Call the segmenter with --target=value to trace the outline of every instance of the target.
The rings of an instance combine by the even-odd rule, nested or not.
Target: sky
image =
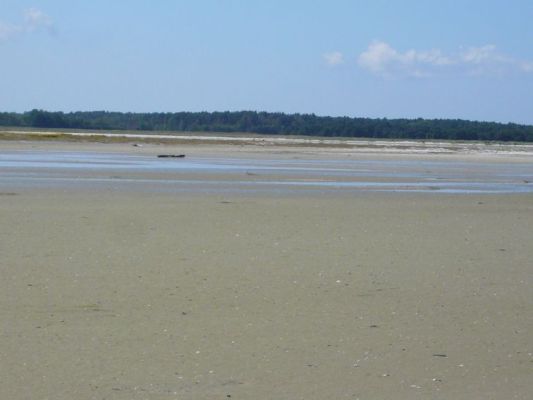
[[[27,111],[35,108],[53,111],[84,111],[95,110],[151,112],[250,110],[340,116],[382,118],[449,118],[533,124],[533,0],[387,0],[360,1],[356,0],[217,0],[79,0],[1,0],[0,5],[0,111]]]

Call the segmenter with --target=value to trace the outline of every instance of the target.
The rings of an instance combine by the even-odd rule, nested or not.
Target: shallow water
[[[88,152],[0,151],[0,184],[3,190],[10,188],[52,187],[61,188],[75,187],[146,190],[151,191],[226,192],[280,192],[309,190],[314,191],[361,191],[400,192],[455,193],[461,194],[476,193],[533,193],[533,163],[506,163],[411,160],[382,160],[377,154],[375,160],[342,159],[338,160],[278,159],[216,158],[189,157],[184,159],[161,159],[154,156]]]

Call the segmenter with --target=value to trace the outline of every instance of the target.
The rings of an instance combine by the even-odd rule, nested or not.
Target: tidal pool
[[[158,191],[219,192],[264,192],[305,191],[406,192],[449,193],[465,194],[472,193],[533,193],[533,163],[464,161],[415,159],[406,160],[381,158],[377,154],[374,159],[309,159],[263,158],[259,159],[231,157],[189,157],[182,159],[160,159],[153,155],[132,155],[120,153],[41,151],[0,151],[0,185],[6,189],[39,187],[62,188],[77,187]]]

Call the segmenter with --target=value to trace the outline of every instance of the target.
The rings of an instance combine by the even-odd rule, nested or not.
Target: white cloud
[[[35,8],[31,8],[24,11],[24,18],[26,29],[33,31],[41,28],[52,29],[53,25],[52,19],[46,14],[39,10]]]
[[[384,74],[390,67],[394,63],[399,61],[399,53],[386,43],[376,41],[371,43],[366,51],[360,54],[358,61],[360,66],[376,74]]]
[[[400,73],[413,76],[424,76],[430,74],[428,66],[443,66],[452,64],[452,62],[448,57],[444,56],[440,50],[435,49],[428,51],[423,51],[409,50],[403,53],[398,51],[385,42],[377,41],[373,41],[369,46],[367,50],[360,54],[358,61],[360,66],[376,74],[384,76],[388,76]]]
[[[374,41],[369,46],[358,58],[358,63],[360,67],[383,77],[395,77],[400,76],[423,77],[454,71],[470,74],[486,74],[501,73],[508,70],[515,70],[525,72],[533,72],[533,62],[514,59],[499,52],[494,45],[487,45],[479,47],[470,47],[462,50],[456,54],[447,55],[437,48],[427,51],[410,50],[403,52],[396,50],[387,43],[380,41]]]
[[[331,66],[335,66],[343,63],[344,61],[344,57],[342,53],[337,51],[332,52],[323,54],[323,57],[326,63]]]
[[[16,24],[5,23],[0,21],[0,41],[6,41],[12,38],[25,33],[32,33],[41,30],[45,30],[52,35],[55,31],[52,19],[46,14],[35,8],[31,8],[24,11],[24,17],[23,22]]]
[[[463,51],[461,55],[461,58],[465,63],[478,64],[495,61],[505,61],[496,51],[496,47],[493,45],[486,45],[481,47],[471,47]]]

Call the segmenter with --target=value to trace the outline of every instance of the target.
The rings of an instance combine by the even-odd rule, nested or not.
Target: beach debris
[[[438,357],[445,358],[449,357],[445,354],[433,354],[433,357]]]
[[[185,156],[185,154],[158,154],[157,157],[160,158],[184,158]]]
[[[133,147],[142,147],[142,145],[137,143],[132,144]]]

